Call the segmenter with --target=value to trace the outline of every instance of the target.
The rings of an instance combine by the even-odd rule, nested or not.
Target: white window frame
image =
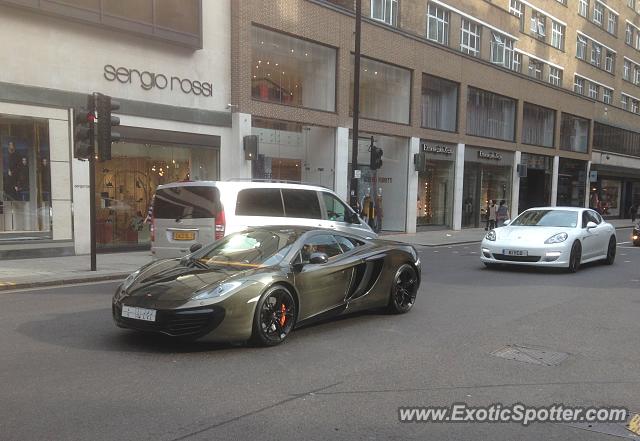
[[[461,25],[461,31],[460,48],[461,52],[466,53],[475,57],[480,57],[481,31],[482,26],[474,21],[462,18]]]
[[[448,10],[440,6],[429,2],[427,16],[427,39],[445,45],[449,45],[449,22],[450,14]],[[435,38],[430,37],[431,26],[435,26]]]
[[[391,26],[397,26],[398,0],[371,0],[370,4],[371,8],[371,18],[375,20],[383,22]],[[382,17],[374,17],[374,11],[378,8],[374,8],[374,3],[381,3]],[[387,14],[389,15],[387,18]]]
[[[584,84],[585,80],[581,77],[575,76],[574,79],[574,92],[575,92],[581,95],[584,95]]]
[[[634,84],[639,85],[640,85],[640,67],[639,65],[635,65],[634,68]]]
[[[634,48],[638,50],[640,50],[640,32],[636,32],[635,35],[635,43]]]
[[[524,31],[524,4],[519,0],[510,0],[509,11],[511,14],[519,18],[520,24],[520,32]]]
[[[621,106],[624,110],[628,110],[628,98],[625,94],[621,94]]]
[[[599,92],[599,85],[596,84],[592,82],[589,82],[588,89],[588,96],[593,99],[598,100]]]
[[[552,28],[551,45],[556,48],[560,50],[564,50],[564,26],[559,23],[555,21],[552,21]]]
[[[625,58],[623,65],[623,79],[629,81],[631,81],[631,73],[633,66],[632,62],[626,59]]]
[[[522,54],[519,53],[514,51],[513,54],[512,70],[521,73],[522,71]]]
[[[611,104],[613,96],[613,89],[603,88],[603,94],[602,101],[606,104]]]
[[[607,28],[607,32],[614,35],[616,34],[617,24],[618,17],[611,11],[609,9],[608,13]]]
[[[553,66],[549,66],[549,83],[556,86],[561,86],[562,78],[562,70],[558,68]]]
[[[492,38],[490,48],[490,61],[495,64],[500,65],[508,69],[511,69],[513,58],[513,48],[514,44],[513,40],[497,32],[493,31],[492,34]]]
[[[544,39],[546,36],[546,16],[537,11],[532,11],[530,22],[530,29],[533,34],[538,38]]]
[[[588,40],[584,37],[580,35],[577,35],[576,57],[582,60],[586,60],[586,55],[588,43]]]
[[[613,72],[615,68],[615,54],[609,50],[607,48],[605,51],[605,63],[604,67],[607,72],[612,73],[614,73]]]
[[[578,14],[586,18],[588,18],[589,8],[589,0],[579,0],[579,5]]]
[[[529,60],[528,70],[528,74],[530,77],[542,80],[543,78],[544,63],[538,60],[531,58]]]
[[[626,23],[625,38],[625,43],[628,45],[633,46],[634,36],[634,29],[632,25],[628,23]]]
[[[632,99],[631,100],[631,112],[635,113],[639,113],[638,112],[639,103],[638,100]]]
[[[602,51],[602,47],[600,44],[596,43],[593,41],[591,41],[591,54],[590,63],[595,66],[600,67],[601,65]]]
[[[604,7],[599,3],[597,1],[594,1],[594,5],[592,17],[592,21],[596,24],[600,26],[602,26],[603,23]]]

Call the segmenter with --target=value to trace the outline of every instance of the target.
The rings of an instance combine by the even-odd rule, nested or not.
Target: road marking
[[[17,283],[11,282],[0,282],[0,286],[15,286],[16,284]]]
[[[453,254],[457,254],[460,252],[458,251],[453,251]]]
[[[629,260],[625,260],[624,263],[631,263],[631,261]]]
[[[616,244],[620,245],[632,243],[630,241],[626,241],[624,242],[619,242]]]

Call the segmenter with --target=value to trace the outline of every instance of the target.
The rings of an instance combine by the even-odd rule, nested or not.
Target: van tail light
[[[215,221],[215,240],[217,240],[223,238],[225,234],[225,224],[226,224],[224,211],[222,210],[216,214]]]

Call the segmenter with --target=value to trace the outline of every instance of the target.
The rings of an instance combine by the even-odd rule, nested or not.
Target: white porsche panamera
[[[582,263],[602,260],[607,264],[614,264],[617,243],[615,228],[604,220],[595,210],[571,207],[542,207],[526,210],[512,221],[487,233],[481,243],[481,260],[488,268],[502,264],[565,268],[571,272],[577,271]]]

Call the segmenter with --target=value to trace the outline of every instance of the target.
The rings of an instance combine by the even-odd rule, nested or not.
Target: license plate
[[[182,240],[186,241],[191,240],[195,240],[195,232],[194,232],[175,231],[177,232],[173,232],[173,239],[176,240]]]
[[[512,250],[504,249],[503,252],[504,255],[513,256],[527,256],[528,254],[529,253],[525,250]]]
[[[122,317],[135,319],[139,320],[150,321],[155,321],[156,317],[156,310],[144,308],[137,307],[123,306],[122,311]]]
[[[635,434],[640,435],[640,414],[635,414],[631,419],[628,424],[627,426],[628,430],[634,433]]]

